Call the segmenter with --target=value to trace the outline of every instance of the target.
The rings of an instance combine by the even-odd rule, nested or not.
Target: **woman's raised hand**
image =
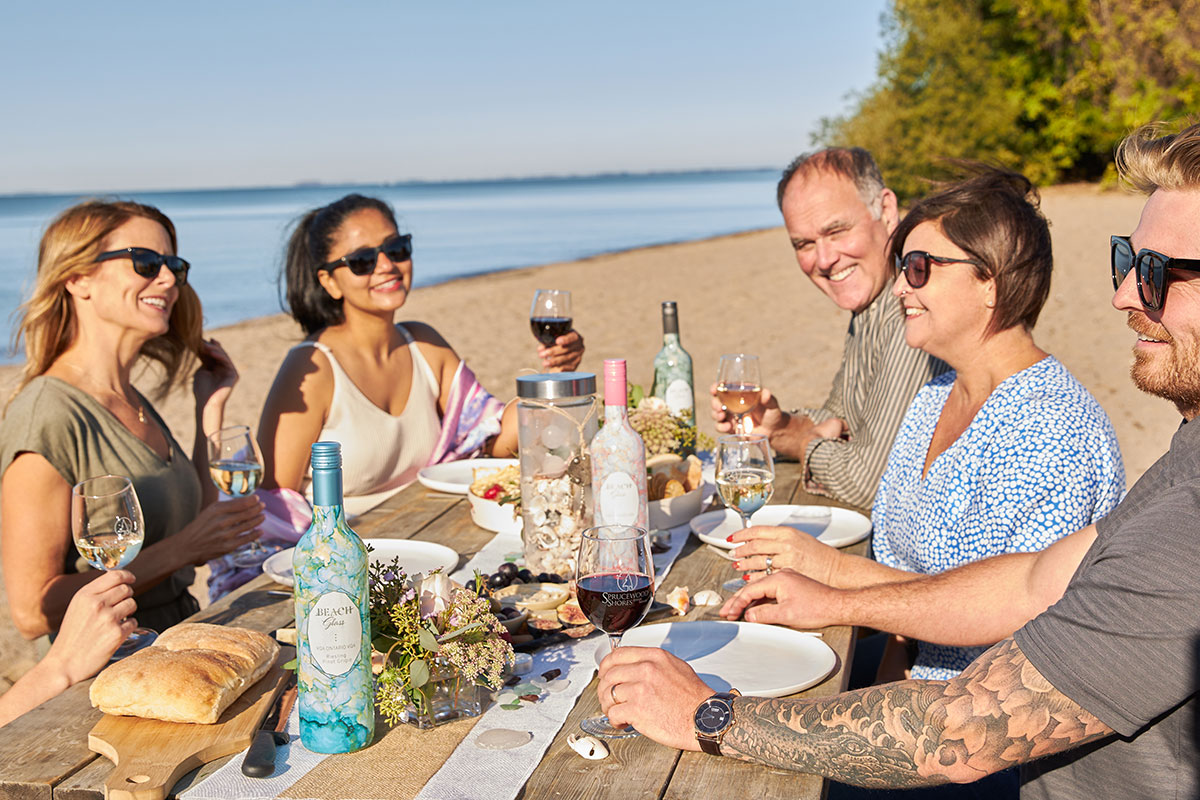
[[[838,550],[819,541],[813,535],[785,526],[754,526],[743,530],[734,531],[727,540],[737,545],[731,553],[736,557],[732,567],[744,573],[765,573],[767,566],[766,558],[770,557],[772,570],[789,569],[824,583],[831,583],[840,554]]]
[[[585,350],[584,338],[577,331],[573,330],[557,338],[554,345],[550,346],[538,345],[538,355],[541,360],[543,368],[548,372],[567,372],[576,370],[580,364]]]
[[[264,520],[264,505],[254,494],[243,497],[212,503],[203,509],[195,519],[169,540],[174,548],[186,554],[186,564],[199,565],[232,551],[257,539],[262,534],[257,528]]]
[[[198,406],[202,407],[212,400],[219,402],[223,407],[239,377],[237,370],[232,361],[219,342],[213,339],[202,341],[199,354],[200,365],[193,377],[193,390]]]

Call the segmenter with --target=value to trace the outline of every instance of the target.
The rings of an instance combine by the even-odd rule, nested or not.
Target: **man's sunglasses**
[[[101,253],[96,259],[97,263],[109,260],[130,258],[134,271],[140,276],[148,279],[156,277],[164,265],[171,271],[175,278],[176,284],[181,287],[186,285],[188,272],[190,268],[189,262],[177,256],[171,255],[163,255],[150,249],[138,247],[129,247],[123,249]]]
[[[1173,269],[1200,272],[1200,259],[1171,258],[1153,250],[1141,249],[1135,255],[1129,237],[1113,235],[1111,239],[1111,263],[1114,291],[1118,290],[1128,273],[1136,266],[1137,287],[1140,300],[1145,308],[1152,311],[1159,311],[1164,303],[1167,284],[1167,271]]]
[[[411,234],[394,236],[377,247],[360,249],[340,258],[322,265],[319,270],[332,271],[341,266],[346,266],[355,276],[364,276],[374,273],[379,253],[383,253],[392,263],[400,263],[411,259],[412,253]]]
[[[905,279],[909,286],[914,289],[922,288],[929,280],[932,264],[966,263],[982,267],[982,263],[976,260],[968,259],[958,259],[933,255],[927,252],[914,250],[905,253],[903,257],[897,258],[897,267],[903,271]]]

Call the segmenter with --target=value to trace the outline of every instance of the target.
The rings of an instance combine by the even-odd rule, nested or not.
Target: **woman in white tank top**
[[[412,283],[411,236],[400,236],[393,211],[384,201],[353,194],[303,215],[289,239],[285,268],[288,307],[309,338],[289,351],[271,387],[258,428],[265,464],[263,486],[307,489],[310,444],[320,440],[340,441],[343,447],[346,513],[361,514],[409,484],[434,452],[461,359],[433,328],[422,323],[393,324],[395,313],[405,302]],[[551,371],[577,368],[584,350],[582,336],[571,330],[552,347],[539,349],[544,368]],[[509,408],[503,417],[499,434],[483,445],[488,455],[508,456],[517,446],[515,413]]]

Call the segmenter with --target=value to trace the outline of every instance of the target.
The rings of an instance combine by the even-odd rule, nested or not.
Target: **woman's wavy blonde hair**
[[[14,396],[34,378],[43,374],[74,340],[77,333],[77,322],[66,284],[73,278],[87,275],[98,268],[97,258],[103,250],[107,237],[132,218],[142,217],[160,224],[168,234],[173,251],[177,253],[177,238],[173,222],[156,208],[130,201],[88,200],[65,210],[49,224],[40,241],[36,284],[31,297],[21,306],[19,323],[14,334],[14,350],[23,338],[26,362]],[[168,331],[143,345],[141,355],[161,364],[163,377],[156,390],[163,394],[186,374],[193,358],[198,355],[202,337],[202,311],[198,297],[190,285],[183,285],[171,314]]]

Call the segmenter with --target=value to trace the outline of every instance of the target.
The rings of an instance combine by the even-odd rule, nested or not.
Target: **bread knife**
[[[288,677],[284,691],[280,693],[272,709],[255,735],[243,761],[241,772],[248,777],[263,778],[271,776],[275,769],[276,747],[289,743],[290,737],[285,731],[292,706],[296,697],[297,671],[293,670]]]

